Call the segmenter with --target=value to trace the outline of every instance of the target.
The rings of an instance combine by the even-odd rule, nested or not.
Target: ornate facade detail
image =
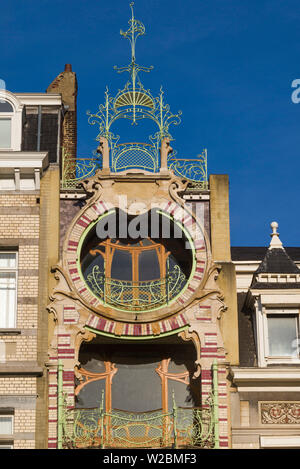
[[[196,351],[197,357],[195,362],[196,370],[193,375],[193,379],[199,378],[199,377],[201,373],[201,344],[200,339],[198,333],[194,330],[185,329],[185,330],[181,332],[178,334],[181,339],[185,341],[192,341],[195,347]]]
[[[189,181],[191,189],[199,190],[208,189],[207,164],[207,154],[205,149],[196,159],[176,159],[176,152],[171,146],[172,137],[170,131],[170,125],[179,125],[181,121],[181,110],[176,114],[172,113],[169,105],[164,102],[164,93],[161,87],[158,97],[153,96],[150,91],[144,87],[139,76],[140,72],[150,72],[153,68],[138,65],[136,61],[136,39],[145,34],[145,26],[134,17],[133,2],[130,6],[132,15],[129,21],[129,29],[125,32],[121,31],[121,35],[130,41],[131,49],[131,63],[126,67],[114,67],[118,73],[129,72],[130,79],[123,88],[119,90],[115,96],[111,96],[107,88],[105,92],[105,102],[99,106],[97,112],[93,113],[87,111],[89,124],[98,126],[99,131],[96,140],[100,143],[92,158],[72,158],[68,155],[64,155],[62,173],[63,171],[62,189],[75,189],[78,183],[87,178],[93,177],[99,169],[104,174],[125,174],[131,172],[139,171],[145,174],[167,174],[171,172],[176,176]],[[156,125],[157,130],[153,135],[149,135],[147,142],[138,142],[122,143],[119,136],[111,130],[120,119],[128,121],[133,125],[141,124],[145,119],[150,121]]]
[[[281,425],[300,425],[300,402],[290,402],[260,402],[261,424]]]

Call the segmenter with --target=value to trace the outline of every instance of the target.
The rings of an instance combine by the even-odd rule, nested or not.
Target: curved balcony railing
[[[106,277],[104,272],[96,265],[86,277],[87,284],[92,292],[105,303],[118,308],[138,312],[153,309],[162,305],[167,304],[176,296],[180,293],[186,283],[187,279],[181,271],[179,266],[175,266],[173,270],[166,277],[149,281],[129,281],[114,279]]]
[[[96,170],[102,169],[102,158],[72,158],[64,157],[63,160],[61,185],[62,189],[74,190],[79,182],[84,179],[91,177],[95,175]]]
[[[209,403],[205,408],[198,407],[188,408],[175,406],[169,412],[165,412],[161,409],[144,412],[131,412],[115,409],[105,412],[103,408],[84,409],[74,408],[66,410],[64,414],[62,445],[64,449],[102,448],[200,448],[215,448],[215,422],[212,398]]]
[[[71,449],[82,448],[132,448],[161,447],[186,448],[190,447],[203,448],[219,448],[219,408],[218,365],[215,359],[212,365],[212,386],[210,394],[201,407],[178,407],[175,400],[175,394],[173,390],[172,408],[165,410],[161,409],[145,412],[131,412],[115,409],[104,409],[105,398],[103,390],[100,406],[96,408],[75,408],[68,405],[69,396],[63,391],[63,365],[60,359],[58,366],[58,425],[57,429],[58,435],[58,449],[67,448]]]
[[[132,143],[117,144],[111,156],[110,167],[111,172],[116,173],[132,169],[141,169],[153,173],[158,173],[160,168],[160,156],[156,147],[150,144]],[[204,190],[208,189],[207,160],[207,155],[205,151],[195,159],[179,159],[172,157],[172,153],[168,158],[167,164],[169,169],[173,171],[176,176],[190,181],[190,187],[197,189]],[[64,154],[62,168],[62,180],[61,185],[64,190],[74,190],[79,182],[84,179],[94,176],[96,171],[102,169],[102,156],[100,155],[94,158],[71,158]]]

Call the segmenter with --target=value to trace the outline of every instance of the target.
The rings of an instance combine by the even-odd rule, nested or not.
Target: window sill
[[[281,357],[275,358],[277,357],[274,357],[270,358],[266,358],[265,361],[267,366],[270,365],[287,365],[300,364],[300,359],[297,357]]]
[[[0,328],[0,336],[3,335],[21,335],[21,329],[9,328]]]
[[[43,376],[43,368],[35,362],[25,361],[21,362],[21,361],[16,362],[6,361],[5,363],[1,363],[0,372],[0,377],[7,376],[29,376],[38,377]]]

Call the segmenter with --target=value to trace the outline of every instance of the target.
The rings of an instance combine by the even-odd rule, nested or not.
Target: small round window
[[[118,309],[129,311],[143,311],[155,309],[172,302],[182,291],[186,285],[191,274],[193,263],[193,253],[190,242],[181,227],[168,217],[156,210],[139,217],[131,217],[120,210],[115,210],[100,219],[88,232],[82,244],[80,255],[80,263],[81,273],[89,289],[95,296],[106,304]]]

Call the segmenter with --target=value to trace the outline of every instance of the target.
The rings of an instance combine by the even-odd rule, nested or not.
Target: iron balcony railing
[[[102,448],[187,448],[191,447],[198,448],[219,448],[219,432],[217,362],[213,362],[213,386],[211,394],[202,407],[187,408],[183,407],[177,407],[173,392],[173,408],[165,413],[162,409],[145,412],[128,412],[123,410],[113,409],[108,411],[104,409],[104,393],[102,393],[101,404],[99,408],[88,409],[68,407],[66,398],[63,392],[63,384],[62,379],[63,367],[60,359],[58,367],[58,449]]]
[[[139,169],[147,171],[154,174],[159,172],[160,164],[158,155],[155,153],[156,149],[152,145],[146,144],[131,143],[129,144],[119,144],[110,162],[110,169],[113,174],[131,169]],[[205,149],[196,159],[179,159],[172,157],[172,153],[168,159],[168,168],[173,171],[175,175],[189,181],[189,185],[191,189],[200,190],[208,190],[207,161],[207,153]],[[78,184],[83,180],[95,175],[96,171],[102,169],[102,160],[101,156],[92,158],[72,158],[64,154],[63,157],[61,181],[61,188],[64,190],[74,190],[78,188]]]
[[[145,412],[131,412],[115,409],[106,412],[102,408],[86,409],[72,409],[66,410],[63,420],[62,441],[62,447],[67,449],[86,448],[164,448],[180,448],[189,447],[214,448],[214,418],[212,401],[204,408],[190,408],[178,407],[173,402],[173,410],[164,413],[162,409]]]
[[[169,272],[166,277],[149,281],[133,281],[119,280],[107,277],[97,264],[86,277],[86,283],[92,292],[105,303],[125,310],[137,311],[142,311],[149,310],[164,304],[167,304],[181,292],[187,281],[185,276],[181,271],[178,265],[174,266],[173,270]]]

